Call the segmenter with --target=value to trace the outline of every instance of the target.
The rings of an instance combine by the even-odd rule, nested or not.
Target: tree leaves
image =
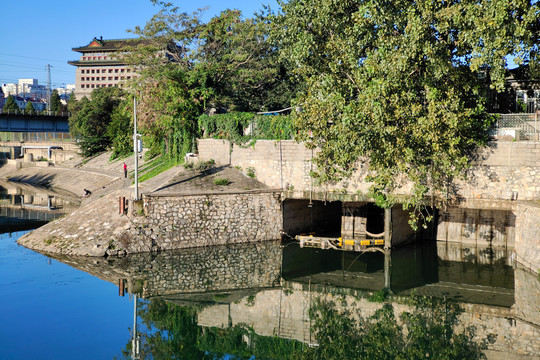
[[[274,36],[279,39],[283,58],[303,81],[305,89],[298,99],[304,111],[298,115],[297,123],[303,140],[321,149],[316,159],[322,181],[336,182],[350,174],[359,158],[366,158],[372,172],[373,192],[384,202],[404,184],[398,180],[403,173],[414,185],[411,203],[419,210],[427,195],[445,195],[446,184],[463,173],[476,146],[484,144],[491,119],[484,107],[483,89],[489,86],[500,89],[504,81],[506,56],[510,54],[523,57],[531,47],[530,27],[539,6],[527,1],[452,1],[448,2],[351,0],[343,1],[321,0],[296,0],[282,3],[282,13],[276,16]],[[489,72],[491,83],[487,83],[478,75],[482,72]]]

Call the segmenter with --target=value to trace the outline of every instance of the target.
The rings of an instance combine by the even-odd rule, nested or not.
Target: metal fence
[[[45,111],[35,111],[34,116],[39,115],[37,116],[42,116],[67,117],[71,115],[69,112],[58,112],[43,110]],[[28,115],[30,114],[26,114],[24,110],[5,110],[0,108],[0,114],[15,115]]]
[[[498,114],[498,119],[494,125],[493,133],[492,135],[497,138],[512,137],[514,140],[527,141],[539,140],[539,121],[539,113],[530,114],[532,113],[520,113],[518,114]]]
[[[64,132],[0,132],[0,141],[9,142],[9,141],[22,142],[48,142],[52,141],[59,142],[73,142],[77,140],[72,137],[70,133]]]

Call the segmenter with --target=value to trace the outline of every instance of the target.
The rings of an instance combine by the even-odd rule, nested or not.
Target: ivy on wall
[[[200,116],[198,121],[199,131],[203,138],[211,138],[226,139],[231,141],[236,144],[244,144],[250,141],[259,139],[274,140],[288,140],[293,138],[295,134],[295,129],[290,115],[257,115],[252,113],[240,112],[230,112],[230,113],[210,115],[205,114]]]

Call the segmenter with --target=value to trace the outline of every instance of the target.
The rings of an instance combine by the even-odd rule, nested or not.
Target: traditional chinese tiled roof
[[[144,39],[117,39],[105,40],[101,38],[94,38],[88,45],[71,49],[71,50],[83,53],[92,52],[105,52],[109,51],[111,52],[118,51],[128,46],[135,46],[141,44],[150,44],[150,40]]]

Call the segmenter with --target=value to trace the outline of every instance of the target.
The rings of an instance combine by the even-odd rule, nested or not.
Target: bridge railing
[[[540,132],[540,114],[536,113],[516,113],[514,114],[498,114],[498,118],[493,127],[493,135],[500,139],[506,137],[518,141],[532,141],[539,140]]]
[[[49,142],[53,141],[58,142],[73,142],[77,140],[73,137],[72,137],[70,133],[64,132],[0,132],[0,141],[7,142],[13,141],[14,142]]]
[[[5,110],[0,108],[0,114],[15,115],[23,115],[21,116],[28,115],[49,116],[56,116],[54,117],[62,116],[62,117],[72,115],[68,112],[62,112],[56,111],[58,112],[43,110],[45,111],[36,111],[32,114],[25,113],[25,111],[21,109],[22,110]]]

